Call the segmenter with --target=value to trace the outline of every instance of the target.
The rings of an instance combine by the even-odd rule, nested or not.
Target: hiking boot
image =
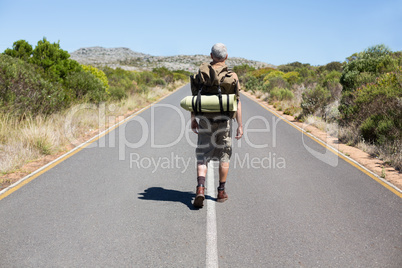
[[[197,186],[196,191],[196,196],[193,203],[193,206],[198,208],[202,208],[203,206],[203,202],[205,198],[204,191],[205,191],[205,187],[203,186]]]
[[[228,199],[228,195],[226,193],[224,189],[222,189],[218,188],[218,191],[217,202],[224,202]]]

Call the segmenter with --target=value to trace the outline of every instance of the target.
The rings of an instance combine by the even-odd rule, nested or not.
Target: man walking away
[[[228,57],[226,45],[217,42],[212,48],[210,53],[212,62],[208,63],[203,63],[200,67],[199,72],[191,78],[191,89],[193,95],[197,95],[201,89],[201,95],[206,95],[217,94],[219,89],[223,95],[225,94],[236,94],[238,105],[237,112],[213,113],[191,113],[191,125],[192,131],[198,135],[198,139],[196,151],[197,163],[197,179],[196,196],[193,205],[199,208],[203,207],[205,184],[207,169],[207,165],[210,160],[219,160],[219,182],[217,200],[219,202],[224,202],[229,198],[225,190],[225,186],[229,169],[229,164],[232,153],[232,141],[231,132],[233,119],[237,120],[237,130],[235,138],[239,139],[243,136],[241,103],[239,96],[240,87],[237,74],[229,70],[225,63]]]

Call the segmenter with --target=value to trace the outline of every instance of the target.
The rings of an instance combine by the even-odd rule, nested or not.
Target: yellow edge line
[[[325,148],[329,150],[338,156],[370,177],[395,194],[399,197],[402,198],[402,193],[397,190],[380,179],[351,160],[338,151],[334,150],[333,148],[329,147],[329,145],[323,142],[316,137],[311,134],[309,135],[305,135],[310,138],[314,141],[318,143]],[[241,94],[258,104],[269,112],[282,120],[299,131],[304,135],[304,131],[290,122],[285,118],[281,116],[274,111],[268,107],[260,103],[248,96],[244,94]]]
[[[91,144],[95,142],[106,135],[126,122],[132,118],[144,112],[157,103],[158,103],[180,89],[185,86],[183,86],[171,92],[167,95],[136,112],[126,118],[120,122],[117,123],[98,135],[93,137],[87,141],[79,145],[65,154],[65,155],[60,157],[60,159],[51,164],[42,170],[33,172],[33,175],[28,175],[15,183],[15,186],[12,185],[4,189],[5,191],[0,196],[0,200],[1,200],[13,193],[19,189],[44,173],[48,171],[54,167],[77,153]]]

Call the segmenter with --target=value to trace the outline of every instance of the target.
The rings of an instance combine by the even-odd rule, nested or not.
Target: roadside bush
[[[298,72],[292,71],[287,73],[282,76],[288,83],[290,85],[296,84],[298,81],[300,76]]]
[[[285,73],[284,73],[280,71],[277,70],[269,72],[266,76],[265,74],[263,81],[265,81],[263,82],[268,81],[273,78],[280,77],[282,78],[283,77]]]
[[[328,83],[337,82],[339,82],[340,78],[342,75],[342,73],[337,71],[330,71],[332,72],[325,73],[325,75],[323,81],[323,86],[326,87]]]
[[[264,82],[264,90],[269,92],[271,90],[275,88],[286,88],[289,86],[287,82],[283,77],[279,76],[275,77],[273,77],[268,80]]]
[[[258,79],[262,79],[268,74],[273,71],[276,71],[276,69],[269,67],[265,67],[267,68],[261,68],[251,72],[250,74]]]
[[[378,77],[382,73],[398,70],[398,61],[393,55],[392,51],[384,45],[375,45],[377,46],[370,47],[364,51],[359,53],[356,53],[351,56],[347,58],[347,63],[343,67],[343,72],[340,81],[345,91],[352,91],[356,89],[364,84],[374,82],[376,77]]]
[[[303,81],[310,79],[317,81],[317,74],[313,67],[309,66],[307,67],[296,68],[295,71],[298,72]]]
[[[151,83],[155,77],[153,73],[148,71],[144,71],[144,72],[137,73],[138,75],[135,80],[138,84],[139,85],[144,84],[146,85],[151,84]]]
[[[63,89],[60,83],[47,81],[38,74],[34,66],[19,59],[0,54],[0,109],[8,113],[14,114],[18,116],[26,114],[39,114],[37,113],[49,114],[62,109],[70,104],[71,97],[67,90]]]
[[[99,102],[107,100],[108,94],[103,84],[100,80],[90,73],[84,72],[72,72],[65,78],[64,83],[65,87],[69,89],[74,95],[76,100],[82,100],[94,102]]]
[[[247,82],[245,84],[245,89],[248,90],[255,91],[262,87],[263,82],[254,76],[252,75],[247,75]]]
[[[289,72],[296,71],[296,69],[301,68],[306,68],[310,67],[310,64],[305,64],[298,62],[292,62],[287,64],[278,66],[278,70],[279,70],[285,73]]]
[[[141,80],[140,73],[124,70],[120,68],[113,69],[109,67],[103,67],[102,71],[104,72],[108,79],[108,82],[110,87],[111,95],[115,95],[112,99],[119,99],[126,94],[130,94],[141,91],[137,82]],[[152,75],[150,82],[153,78]],[[124,92],[124,94],[121,93]]]
[[[392,115],[374,114],[369,117],[365,120],[363,122],[360,126],[360,130],[362,135],[364,139],[370,142],[374,142],[378,144],[383,144],[387,140],[395,140],[398,135],[398,131],[397,131],[394,120],[392,120]],[[394,134],[393,132],[392,130],[396,130]]]
[[[333,100],[339,100],[341,96],[342,92],[342,86],[339,81],[340,78],[342,74],[340,72],[336,71],[332,71],[330,72],[325,74],[322,85],[331,92],[332,101]]]
[[[302,110],[302,114],[306,116],[312,114],[312,115],[323,116],[324,114],[325,108],[328,104],[330,100],[331,95],[329,91],[318,85],[314,88],[313,89],[309,89],[302,94],[302,101],[301,106]]]
[[[165,67],[161,67],[159,68],[154,68],[152,71],[158,81],[155,80],[153,83],[157,85],[166,85],[166,83],[170,83],[174,81],[174,76],[173,72],[169,70]],[[160,80],[160,79],[164,80],[165,83],[161,83]]]
[[[151,85],[158,86],[165,86],[167,84],[165,80],[161,78],[156,78],[151,81]],[[172,80],[173,82],[173,77]]]
[[[189,81],[189,76],[185,74],[176,72],[174,72],[173,75],[173,81]]]
[[[255,69],[255,68],[246,64],[241,64],[243,65],[238,65],[233,67],[233,71],[237,74],[241,83],[243,83],[242,78],[244,76],[248,73],[256,70]]]
[[[82,65],[83,70],[90,73],[95,76],[95,77],[101,81],[107,93],[109,88],[108,79],[105,73],[97,68],[90,65]]]
[[[363,137],[366,141],[382,144],[387,141],[391,142],[397,139],[402,139],[402,70],[381,75],[374,83],[363,86],[351,94],[351,101],[348,108],[342,107],[341,112],[343,124],[350,124],[357,125],[360,130]]]
[[[270,100],[273,101],[277,100],[278,101],[291,100],[294,98],[294,94],[288,89],[280,88],[274,88],[274,89],[270,91]]]
[[[127,95],[124,89],[120,87],[115,87],[113,86],[109,88],[110,95],[110,99],[112,100],[116,100],[118,101],[127,98]]]

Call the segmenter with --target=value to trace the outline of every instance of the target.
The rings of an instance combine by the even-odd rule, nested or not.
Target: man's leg
[[[207,165],[205,164],[197,164],[197,186],[205,186],[206,175],[207,173]]]
[[[220,162],[219,169],[219,179],[218,194],[217,201],[219,202],[223,202],[227,200],[228,198],[228,196],[225,191],[225,185],[229,169],[229,162]]]
[[[202,176],[206,177],[207,171],[207,165],[205,164],[197,164],[197,176]]]
[[[193,205],[196,207],[200,208],[203,207],[203,202],[205,198],[205,193],[204,195],[205,187],[205,180],[207,172],[207,168],[206,164],[198,164],[197,167],[197,180],[196,197],[195,197]]]
[[[219,169],[219,182],[221,183],[225,183],[226,181],[229,169],[229,162],[220,162]]]

